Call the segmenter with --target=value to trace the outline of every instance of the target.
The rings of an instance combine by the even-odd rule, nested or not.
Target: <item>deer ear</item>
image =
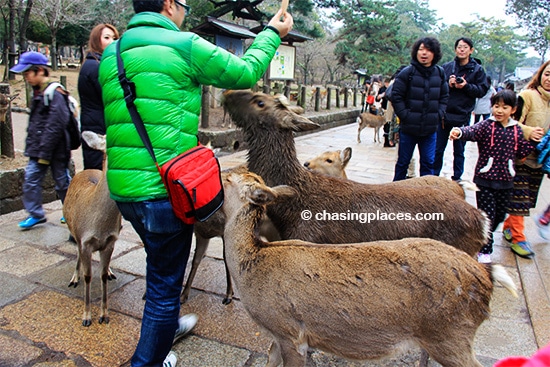
[[[262,187],[264,188],[258,188],[253,191],[248,197],[249,202],[256,205],[261,206],[266,205],[274,201],[275,199],[275,195],[270,188],[266,187]]]
[[[307,131],[316,129],[321,126],[304,117],[289,111],[279,122],[280,126],[286,129],[289,129],[295,131]]]
[[[341,159],[343,163],[343,167],[344,167],[348,164],[350,159],[351,159],[352,153],[352,148],[350,147],[346,147],[340,154]]]

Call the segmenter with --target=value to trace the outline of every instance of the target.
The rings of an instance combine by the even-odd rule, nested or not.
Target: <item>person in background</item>
[[[43,207],[42,195],[43,191],[42,183],[50,167],[55,184],[55,189],[59,198],[63,203],[71,179],[68,168],[71,154],[67,129],[70,111],[64,95],[58,89],[54,92],[53,97],[47,107],[44,101],[44,91],[49,84],[50,69],[48,65],[48,59],[39,52],[30,51],[22,54],[17,65],[10,69],[14,73],[23,73],[25,80],[32,88],[32,97],[26,141],[25,154],[29,159],[25,171],[24,182],[22,188],[23,194],[22,201],[29,216],[18,224],[22,230],[28,230],[36,225],[47,221]]]
[[[98,134],[105,135],[106,131],[104,117],[104,111],[100,85],[98,79],[98,75],[99,65],[103,51],[110,43],[119,38],[119,34],[116,28],[110,24],[102,23],[93,28],[90,34],[86,58],[80,70],[78,81],[78,91],[80,99],[81,111],[80,119],[81,127],[81,131],[92,131]],[[100,151],[90,148],[84,140],[82,141],[83,169],[97,169],[102,170],[104,154]]]
[[[416,146],[418,145],[420,158],[420,176],[432,175],[435,152],[437,128],[441,123],[447,104],[449,93],[443,70],[437,64],[442,56],[440,42],[432,37],[425,37],[417,40],[411,49],[411,64],[403,69],[396,77],[392,87],[391,100],[394,110],[400,121],[398,154],[393,181],[404,180],[407,176],[407,171]]]
[[[155,366],[174,367],[177,362],[176,354],[170,351],[173,341],[191,330],[197,321],[197,315],[187,315],[178,319],[180,308],[180,294],[193,236],[193,225],[187,225],[175,216],[165,187],[156,166],[142,142],[130,117],[118,76],[116,45],[120,46],[120,53],[127,76],[135,85],[136,97],[135,104],[150,137],[160,166],[198,144],[197,136],[201,106],[202,85],[213,85],[219,88],[244,89],[253,87],[266,71],[282,40],[292,28],[293,20],[290,14],[279,10],[240,58],[190,32],[181,32],[180,27],[191,8],[182,0],[133,0],[135,13],[123,36],[104,50],[99,70],[99,78],[104,102],[108,159],[107,178],[110,192],[124,218],[130,222],[143,241],[146,254],[146,292],[140,337],[131,361],[131,366]]]
[[[443,165],[444,154],[448,141],[450,130],[454,127],[458,127],[469,125],[471,114],[474,109],[476,98],[482,98],[487,92],[489,86],[485,72],[482,67],[471,55],[474,50],[472,39],[462,37],[455,41],[454,49],[456,56],[454,60],[443,65],[448,82],[449,90],[449,97],[444,120],[438,127],[436,148],[434,166],[434,175],[440,176]],[[453,174],[451,178],[456,181],[460,181],[464,170],[464,156],[465,142],[460,140],[455,140],[453,143]]]
[[[491,263],[491,255],[493,251],[493,233],[498,225],[506,218],[506,212],[513,186],[513,181],[515,173],[514,162],[525,157],[535,149],[535,145],[523,139],[522,129],[518,126],[518,122],[511,117],[517,110],[517,96],[513,91],[504,90],[491,97],[492,113],[490,118],[472,126],[460,127],[455,127],[450,131],[449,140],[460,140],[477,142],[479,157],[475,169],[474,182],[480,190],[476,192],[477,207],[485,212],[490,220],[490,229],[488,241],[478,255],[478,261],[482,263]]]
[[[503,227],[503,237],[511,245],[511,250],[519,256],[530,259],[534,254],[524,232],[524,217],[530,215],[530,209],[536,207],[537,199],[543,176],[542,165],[538,163],[538,157],[535,151],[523,161],[516,162],[516,173],[513,190],[508,210],[508,214]],[[541,65],[527,86],[519,95],[523,102],[522,114],[519,120],[526,140],[540,141],[549,130],[550,122],[550,60]]]
[[[486,120],[490,117],[491,109],[491,104],[490,99],[496,92],[495,88],[492,86],[492,82],[491,78],[487,75],[487,81],[489,85],[489,88],[486,94],[482,97],[477,99],[474,109],[474,123]]]

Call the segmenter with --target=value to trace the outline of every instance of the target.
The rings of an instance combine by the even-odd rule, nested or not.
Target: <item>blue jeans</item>
[[[393,181],[397,181],[406,179],[407,170],[413,155],[415,147],[418,145],[420,160],[420,176],[433,175],[433,169],[436,141],[436,133],[426,136],[419,137],[407,134],[400,131],[399,134],[398,158],[395,167],[395,172]]]
[[[68,168],[68,162],[56,160],[52,160],[49,165],[39,164],[37,158],[30,158],[26,167],[24,181],[22,188],[23,194],[22,198],[23,204],[26,210],[32,217],[39,218],[45,217],[45,213],[43,207],[43,189],[42,184],[49,168],[51,169],[53,180],[54,178],[56,193],[63,204],[71,179]]]
[[[443,167],[444,154],[447,144],[452,126],[446,126],[443,128],[440,124],[437,133],[437,139],[435,156],[434,167],[434,175],[439,176]],[[460,140],[453,140],[453,173],[452,180],[460,180],[464,171],[464,160],[465,162],[464,154],[466,141]]]
[[[194,226],[185,224],[174,215],[172,208],[168,199],[155,201],[131,202],[117,202],[118,207],[124,218],[130,222],[143,241],[146,253],[146,298],[142,321],[140,338],[131,361],[131,367],[146,366],[150,367],[161,366],[172,346],[173,339],[177,328],[180,308],[180,295],[187,262],[189,257]]]

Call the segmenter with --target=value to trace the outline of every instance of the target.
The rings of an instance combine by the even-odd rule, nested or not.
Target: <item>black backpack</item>
[[[61,88],[64,91],[62,92],[70,112],[69,117],[69,121],[67,122],[66,129],[68,137],[68,145],[71,150],[77,150],[81,145],[81,136],[79,118],[79,113],[78,104],[74,97],[70,96],[69,93],[63,85],[56,82],[54,82],[49,84],[47,88],[44,91],[44,103],[47,108],[50,102],[53,98],[53,94],[57,88]]]

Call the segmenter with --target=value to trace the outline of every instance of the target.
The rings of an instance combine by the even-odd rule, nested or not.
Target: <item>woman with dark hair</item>
[[[81,111],[80,119],[81,125],[81,131],[92,131],[96,133],[104,135],[106,131],[104,117],[101,89],[98,79],[98,73],[99,65],[103,51],[111,42],[119,38],[119,34],[116,28],[109,24],[102,23],[94,27],[90,34],[88,45],[88,50],[85,61],[81,68],[78,80],[78,92],[80,97]],[[83,163],[84,169],[102,169],[104,153],[100,151],[90,148],[84,140],[82,143]]]
[[[418,146],[420,158],[420,176],[433,175],[437,128],[443,118],[448,98],[448,88],[443,70],[437,63],[441,60],[442,54],[439,41],[432,37],[425,37],[416,41],[412,48],[411,55],[411,64],[402,70],[397,76],[392,87],[391,102],[400,121],[398,157],[395,167],[394,181],[406,179],[408,168],[416,146]]]
[[[530,259],[534,253],[524,233],[524,217],[530,215],[530,209],[536,207],[537,199],[543,176],[542,166],[538,162],[537,153],[532,153],[523,161],[516,162],[516,173],[513,190],[508,211],[509,215],[504,223],[503,236],[511,245],[511,250],[519,256]],[[550,61],[547,61],[540,67],[527,86],[519,95],[523,101],[522,113],[519,119],[526,140],[540,141],[549,128],[550,124]]]

